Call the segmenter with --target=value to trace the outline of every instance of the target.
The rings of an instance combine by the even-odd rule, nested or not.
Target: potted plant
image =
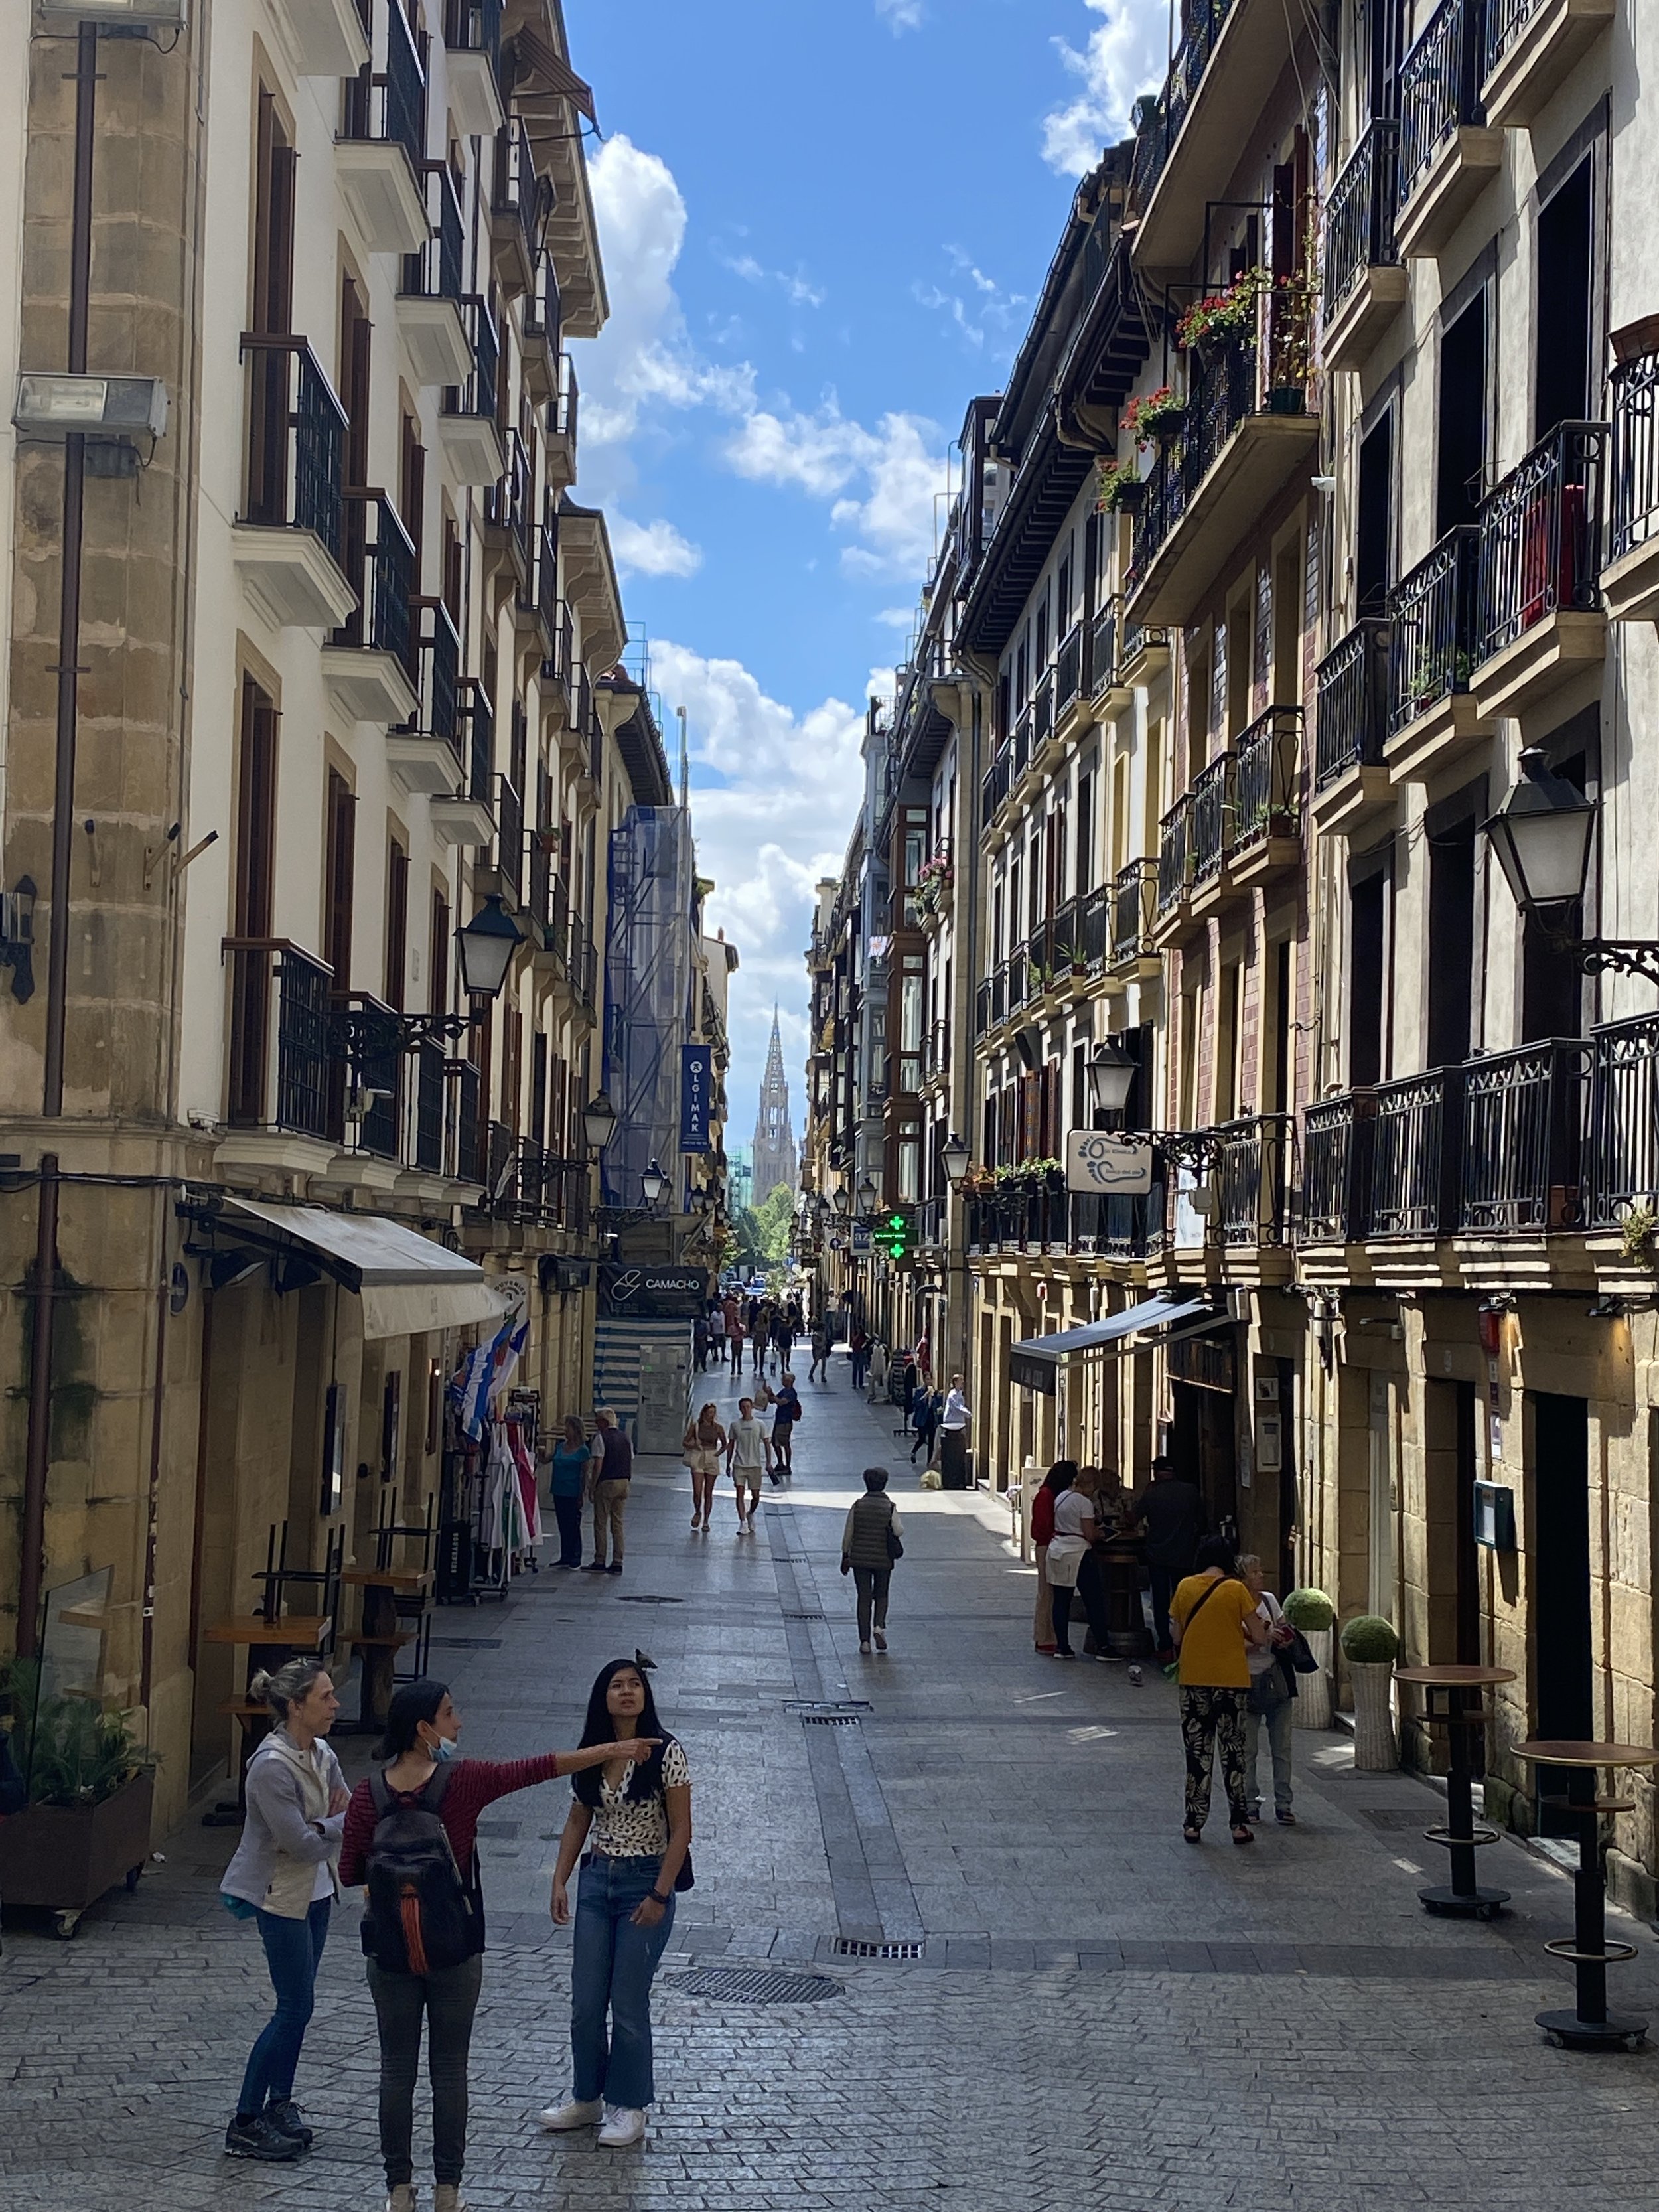
[[[1352,1619],[1341,1631],[1340,1642],[1353,1686],[1356,1770],[1385,1771],[1399,1765],[1391,1710],[1392,1671],[1400,1650],[1399,1638],[1392,1625],[1379,1616],[1363,1614]]]
[[[1319,1664],[1318,1674],[1297,1676],[1295,1725],[1328,1729],[1333,1723],[1332,1648],[1335,1607],[1328,1596],[1317,1588],[1305,1587],[1291,1591],[1283,1602],[1285,1617],[1303,1634]]]
[[[1271,296],[1267,411],[1278,414],[1299,414],[1307,411],[1307,387],[1312,374],[1311,334],[1316,289],[1308,276],[1292,274],[1280,279]]]
[[[1146,485],[1133,459],[1122,465],[1103,461],[1097,462],[1096,483],[1096,513],[1138,512],[1145,495]]]
[[[54,1911],[59,1935],[72,1936],[84,1911],[120,1879],[135,1888],[149,1847],[155,1759],[138,1741],[128,1714],[103,1711],[83,1698],[65,1696],[40,1698],[35,1662],[14,1660],[6,1673],[5,1687],[18,1718],[14,1741],[17,1762],[29,1778],[30,1801],[23,1811],[0,1825],[0,1894],[9,1903]]]
[[[1655,1263],[1655,1235],[1659,1227],[1659,1216],[1652,1206],[1635,1204],[1626,1212],[1620,1224],[1620,1244],[1623,1256],[1632,1263],[1652,1267]]]
[[[1253,340],[1257,330],[1259,301],[1272,286],[1268,271],[1254,266],[1243,271],[1222,290],[1202,297],[1183,311],[1176,325],[1176,343],[1181,350],[1195,350],[1207,362]]]
[[[1167,446],[1179,437],[1185,423],[1186,403],[1166,385],[1149,394],[1132,399],[1123,412],[1122,423],[1139,447],[1154,441]]]

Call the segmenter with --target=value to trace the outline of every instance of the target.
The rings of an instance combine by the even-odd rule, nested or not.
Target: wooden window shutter
[[[1019,1085],[1020,1112],[1019,1157],[1022,1160],[1037,1157],[1041,1148],[1042,1101],[1042,1077],[1038,1072],[1021,1075]]]
[[[432,900],[428,1001],[428,1012],[447,1012],[450,939],[450,908],[442,893],[434,890]]]
[[[388,1005],[398,1011],[404,1009],[407,958],[409,858],[406,853],[395,839],[389,842],[387,857],[385,997]]]
[[[337,994],[350,990],[355,876],[356,798],[337,770],[328,771],[325,933],[325,957],[333,969],[333,990]]]

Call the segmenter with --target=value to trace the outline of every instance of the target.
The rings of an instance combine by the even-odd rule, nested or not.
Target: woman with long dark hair
[[[689,1873],[691,1832],[691,1774],[683,1747],[659,1721],[641,1654],[633,1661],[612,1661],[600,1671],[591,1692],[582,1741],[585,1748],[624,1732],[656,1741],[649,1755],[633,1759],[626,1745],[611,1744],[573,1782],[573,1804],[562,1835],[552,1888],[551,1917],[561,1926],[573,1918],[567,1884],[580,1856],[582,1863],[576,1906],[572,1984],[573,2092],[570,2100],[542,2114],[543,2125],[560,2133],[602,2122],[597,2141],[605,2147],[626,2147],[641,2140],[654,2090],[649,2004],[652,1980],[673,1923],[675,1889]]]
[[[379,2124],[388,2191],[387,2212],[414,2212],[412,2137],[414,2088],[419,2065],[423,2018],[429,2027],[428,2064],[433,2092],[434,2212],[463,2212],[459,2196],[467,2124],[467,2063],[473,2018],[480,1994],[484,1926],[476,1841],[478,1816],[497,1797],[613,1759],[641,1759],[659,1755],[661,1746],[635,1736],[502,1763],[455,1758],[462,1720],[444,1683],[422,1678],[394,1691],[377,1757],[385,1761],[383,1775],[357,1785],[345,1814],[340,1877],[346,1885],[366,1884],[371,1911],[362,1927],[368,1978],[377,2015],[380,2051]],[[418,1922],[409,1921],[411,1893],[418,1912],[431,1895],[422,1889],[420,1853],[434,1815],[441,1826],[449,1862],[425,1877],[442,1886],[446,1871],[466,1932],[458,1947],[465,1954],[447,1965],[427,1956]],[[376,1905],[377,1861],[389,1868],[395,1850],[405,1875],[402,1910],[383,1914]],[[450,1900],[434,1897],[434,1922]]]

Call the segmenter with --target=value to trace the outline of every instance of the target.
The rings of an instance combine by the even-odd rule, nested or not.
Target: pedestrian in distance
[[[623,1567],[625,1518],[632,1472],[632,1443],[611,1408],[603,1407],[596,1412],[596,1427],[590,1454],[589,1483],[592,1506],[592,1530],[594,1555],[586,1570],[621,1574]]]
[[[300,1657],[252,1677],[249,1692],[269,1706],[274,1724],[249,1761],[245,1781],[246,1820],[240,1841],[220,1883],[222,1899],[235,1918],[256,1920],[276,2002],[273,2014],[252,2047],[224,2147],[227,2154],[266,2162],[287,2162],[310,2148],[313,2137],[293,2098],[295,2079],[313,2005],[315,1982],[338,1888],[335,1871],[349,1795],[337,1758],[326,1741],[340,1707],[330,1675],[317,1658]]]
[[[873,1406],[883,1401],[887,1391],[890,1363],[886,1345],[879,1336],[873,1336],[870,1344],[868,1354],[866,1397],[867,1402]]]
[[[634,1662],[613,1661],[600,1671],[589,1698],[583,1745],[631,1730],[657,1745],[647,1758],[613,1757],[577,1776],[554,1875],[550,1911],[556,1926],[571,1923],[568,1881],[580,1857],[572,1975],[573,2093],[568,2101],[542,2114],[543,2126],[563,2133],[601,2123],[596,2142],[605,2148],[625,2148],[643,2139],[647,2109],[655,2100],[649,1994],[654,1972],[673,1926],[676,1890],[691,1887],[692,1775],[682,1746],[661,1725],[647,1677],[649,1661],[637,1652]]]
[[[1277,1595],[1267,1589],[1262,1562],[1256,1555],[1243,1555],[1238,1561],[1238,1573],[1256,1602],[1256,1611],[1270,1632],[1267,1644],[1253,1644],[1246,1654],[1251,1680],[1245,1705],[1245,1794],[1253,1821],[1259,1821],[1263,1802],[1258,1780],[1258,1759],[1264,1730],[1270,1751],[1275,1819],[1280,1826],[1296,1826],[1291,1773],[1294,1701],[1297,1694],[1294,1665],[1295,1632],[1285,1618]]]
[[[580,1419],[573,1413],[565,1418],[561,1438],[555,1446],[551,1460],[550,1495],[562,1549],[556,1565],[560,1569],[575,1569],[581,1565],[581,1522],[584,1495],[591,1452]]]
[[[1030,1534],[1036,1561],[1037,1578],[1033,1623],[1034,1648],[1040,1653],[1052,1654],[1055,1649],[1054,1619],[1054,1593],[1047,1574],[1047,1558],[1054,1531],[1055,1506],[1060,1495],[1071,1486],[1076,1463],[1062,1460],[1053,1464],[1031,1500]]]
[[[721,1458],[727,1446],[727,1432],[719,1419],[714,1401],[706,1401],[684,1434],[683,1450],[691,1475],[694,1507],[691,1528],[707,1533],[710,1522],[714,1492]]]
[[[726,1466],[733,1483],[738,1516],[738,1534],[753,1533],[754,1517],[760,1497],[763,1474],[772,1470],[772,1446],[767,1431],[756,1417],[754,1399],[746,1396],[739,1400],[739,1417],[726,1435]]]
[[[888,1649],[886,1634],[891,1568],[903,1554],[902,1526],[892,1500],[885,1494],[888,1478],[886,1469],[873,1466],[864,1470],[865,1493],[850,1506],[843,1528],[841,1568],[843,1577],[850,1573],[854,1580],[860,1655],[871,1656],[872,1638],[875,1650],[884,1654]]]
[[[1054,1508],[1054,1528],[1044,1565],[1051,1592],[1054,1656],[1066,1662],[1077,1657],[1068,1638],[1073,1593],[1082,1597],[1096,1647],[1093,1656],[1102,1663],[1109,1663],[1103,1574],[1093,1547],[1103,1534],[1097,1516],[1096,1471],[1079,1469],[1073,1462],[1057,1462],[1066,1472],[1066,1484],[1056,1495]]]
[[[920,1453],[924,1466],[931,1465],[945,1401],[943,1394],[924,1387],[917,1390],[913,1401],[912,1424],[916,1438],[909,1456],[914,1466]]]
[[[645,1758],[656,1747],[635,1737],[575,1752],[554,1752],[500,1764],[456,1756],[461,1719],[445,1684],[425,1678],[399,1686],[390,1700],[384,1736],[374,1755],[384,1770],[356,1786],[345,1817],[341,1871],[346,1887],[363,1886],[367,1909],[361,1932],[380,2045],[379,2130],[387,2189],[386,2212],[413,2212],[413,2106],[424,2025],[433,2100],[434,2212],[465,2212],[460,2197],[468,2115],[467,2055],[481,1987],[485,1925],[476,1836],[479,1815],[496,1799],[617,1757]]]
[[[1176,1585],[1192,1572],[1203,1520],[1202,1496],[1196,1484],[1179,1475],[1170,1457],[1161,1455],[1152,1461],[1150,1486],[1133,1499],[1131,1510],[1146,1531],[1146,1554],[1150,1572],[1152,1629],[1159,1664],[1169,1665],[1175,1656],[1170,1629],[1170,1602]]]
[[[781,1304],[774,1311],[771,1331],[773,1354],[780,1373],[788,1367],[792,1357],[795,1331],[787,1311]]]
[[[855,1393],[862,1388],[871,1353],[871,1340],[861,1326],[855,1326],[849,1340],[853,1388]]]
[[[1194,1572],[1179,1583],[1171,1600],[1170,1619],[1178,1656],[1181,1719],[1186,1766],[1184,1840],[1200,1844],[1209,1812],[1213,1762],[1220,1759],[1233,1842],[1248,1845],[1255,1841],[1246,1797],[1244,1763],[1244,1705],[1251,1681],[1247,1651],[1268,1643],[1270,1632],[1257,1609],[1257,1601],[1238,1575],[1232,1549],[1223,1538],[1209,1537],[1199,1545]]]
[[[939,1417],[939,1455],[944,1488],[960,1489],[967,1487],[967,1436],[971,1413],[963,1392],[961,1375],[951,1374]]]
[[[781,1482],[784,1475],[793,1475],[793,1428],[801,1420],[803,1409],[792,1372],[786,1370],[781,1376],[781,1386],[774,1401],[774,1417],[770,1437],[773,1462],[770,1474],[775,1484]]]
[[[744,1330],[739,1304],[734,1293],[728,1293],[723,1305],[723,1316],[726,1349],[732,1373],[736,1376],[740,1370]]]
[[[707,1316],[700,1313],[694,1319],[694,1364],[696,1371],[700,1374],[706,1370],[709,1341],[709,1323]]]
[[[809,1382],[817,1381],[828,1383],[828,1364],[831,1349],[829,1329],[822,1318],[814,1321],[811,1334],[811,1359],[808,1376]]]

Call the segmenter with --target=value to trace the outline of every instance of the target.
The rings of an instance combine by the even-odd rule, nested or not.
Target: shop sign
[[[599,1292],[605,1310],[613,1316],[635,1315],[663,1318],[694,1317],[707,1304],[708,1278],[704,1269],[607,1263],[600,1268]]]
[[[683,1154],[708,1152],[711,1143],[710,1112],[713,1091],[712,1045],[702,1042],[684,1044],[682,1048],[681,1121],[679,1149]]]
[[[1152,1182],[1153,1148],[1150,1139],[1102,1131],[1073,1130],[1066,1139],[1066,1184],[1069,1193],[1103,1195],[1145,1195],[1150,1193]]]

